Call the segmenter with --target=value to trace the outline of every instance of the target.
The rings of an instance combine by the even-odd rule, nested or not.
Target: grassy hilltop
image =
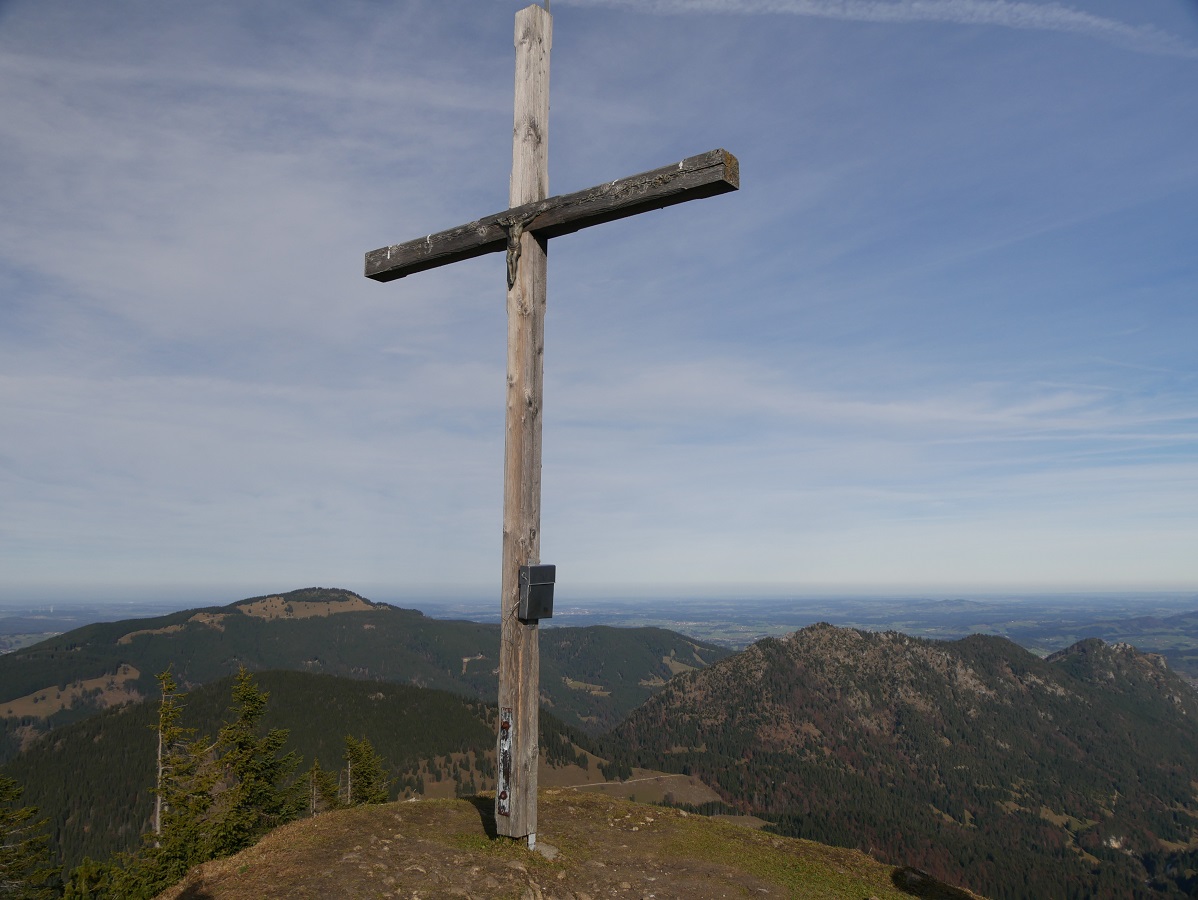
[[[913,897],[965,900],[977,896],[907,869],[885,865],[860,852],[775,836],[670,809],[634,804],[576,791],[546,790],[539,795],[539,842],[544,856],[507,839],[495,839],[490,797],[447,801],[426,801],[332,812],[283,827],[239,855],[199,866],[185,881],[160,895],[159,900],[241,900],[245,898],[408,897],[549,898],[648,897],[684,900],[750,896],[823,900],[908,900]]]

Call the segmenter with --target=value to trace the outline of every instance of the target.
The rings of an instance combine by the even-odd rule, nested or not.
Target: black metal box
[[[519,596],[518,619],[525,621],[532,621],[552,617],[554,587],[556,567],[552,565],[533,565],[519,567]]]

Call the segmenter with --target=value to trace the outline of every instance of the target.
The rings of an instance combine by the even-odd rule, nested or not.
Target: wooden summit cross
[[[548,198],[547,144],[549,64],[553,22],[547,9],[533,4],[515,14],[516,71],[513,153],[509,210],[458,227],[365,254],[365,276],[380,281],[391,281],[413,273],[497,251],[506,251],[508,336],[499,687],[500,716],[497,760],[496,821],[498,834],[527,839],[530,848],[535,846],[538,745],[539,660],[537,619],[518,619],[521,567],[539,564],[543,351],[548,239],[651,210],[739,189],[738,160],[725,150],[714,150],[665,167],[570,194]]]

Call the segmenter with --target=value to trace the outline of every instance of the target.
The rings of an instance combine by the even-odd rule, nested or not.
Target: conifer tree
[[[157,772],[155,792],[155,806],[152,827],[154,835],[161,835],[164,809],[169,807],[169,796],[172,786],[187,780],[194,762],[188,743],[195,729],[185,729],[179,725],[183,707],[181,700],[187,695],[178,693],[178,687],[170,667],[164,671],[156,676],[161,692],[158,723],[156,727],[157,737]]]
[[[216,743],[218,767],[214,801],[209,829],[212,840],[212,856],[217,857],[235,853],[251,845],[267,831],[296,817],[303,808],[303,797],[298,787],[287,782],[300,762],[295,751],[279,756],[289,733],[283,729],[272,729],[263,736],[258,736],[259,727],[269,696],[258,688],[249,672],[243,666],[237,675],[233,690],[233,719],[220,730]]]
[[[213,854],[206,822],[212,803],[216,774],[212,761],[213,746],[206,738],[194,740],[194,730],[179,725],[183,705],[169,666],[158,678],[162,693],[159,710],[155,814],[151,833],[145,836],[146,844],[141,853],[126,858],[125,868],[110,875],[112,895],[125,897],[152,896],[183,877],[192,866],[211,858]]]
[[[86,856],[82,862],[71,871],[64,884],[63,900],[106,900],[113,895],[113,879],[116,874],[114,864],[107,862],[98,862]]]
[[[159,678],[164,690],[159,719],[161,746],[158,793],[161,802],[158,832],[147,833],[142,851],[124,858],[124,867],[111,872],[109,892],[100,896],[132,900],[153,897],[181,879],[192,866],[249,847],[265,832],[296,817],[303,808],[302,785],[288,783],[299,762],[295,752],[279,756],[288,732],[274,728],[261,737],[258,730],[269,695],[259,690],[248,672],[242,667],[234,683],[232,717],[212,743],[206,738],[187,740],[191,732],[178,726],[180,707],[169,669]]]
[[[0,774],[0,898],[47,898],[53,895],[44,884],[54,874],[49,865],[48,837],[44,832],[47,820],[38,820],[36,807],[18,806],[23,790],[14,779]]]
[[[347,765],[346,791],[347,805],[386,803],[389,798],[389,784],[385,762],[366,738],[356,739],[348,735],[345,738],[345,758]]]
[[[318,759],[314,759],[312,765],[303,780],[307,788],[308,815],[313,816],[321,812],[341,806],[338,785],[333,773],[321,768]]]

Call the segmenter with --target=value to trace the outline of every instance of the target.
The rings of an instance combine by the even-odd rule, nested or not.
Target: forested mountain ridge
[[[207,683],[236,672],[241,665],[253,671],[288,669],[437,688],[491,701],[497,693],[499,625],[431,619],[416,611],[375,603],[345,590],[313,588],[145,619],[91,624],[0,657],[0,760],[10,757],[37,732],[89,716],[108,706],[155,695],[154,676],[170,665],[184,687]],[[707,665],[730,652],[660,628],[616,629],[598,626],[587,628],[546,628],[541,630],[542,701],[562,720],[596,732],[615,724],[676,672]]]
[[[302,771],[317,760],[323,772],[336,773],[343,768],[344,736],[367,739],[386,761],[392,797],[463,795],[494,787],[495,706],[437,690],[288,671],[271,671],[257,674],[256,683],[269,696],[262,728],[287,730],[285,750],[299,753]],[[56,862],[73,868],[86,855],[104,861],[117,852],[135,850],[148,830],[154,801],[156,731],[160,701],[153,699],[110,709],[45,735],[0,770],[24,787],[24,801],[49,820],[49,833]],[[182,698],[181,725],[200,735],[215,735],[229,714],[232,676],[198,687]],[[587,739],[543,712],[540,733],[542,761],[549,766],[575,763],[574,741]]]
[[[1092,684],[1105,686],[1116,692],[1151,704],[1166,701],[1188,716],[1194,712],[1198,694],[1172,671],[1165,657],[1160,654],[1141,652],[1129,643],[1107,643],[1097,638],[1088,638],[1046,657],[1046,662],[1059,668],[1074,677]]]
[[[964,882],[992,897],[1129,897],[1198,891],[1198,809],[1194,779],[1198,769],[1198,695],[1158,658],[1091,639],[1042,661],[1006,639],[982,636],[943,642],[815,625],[780,639],[765,639],[732,658],[673,680],[613,731],[604,748],[617,761],[693,773],[711,784],[736,808],[771,819],[782,833],[872,850],[881,858],[913,863],[949,881]]]
[[[1064,621],[1057,623],[1031,623],[1015,625],[1004,633],[1021,645],[1036,652],[1073,645],[1087,638],[1098,638],[1110,644],[1127,643],[1164,657],[1172,670],[1198,689],[1198,610],[1164,616],[1144,616],[1088,622]]]

